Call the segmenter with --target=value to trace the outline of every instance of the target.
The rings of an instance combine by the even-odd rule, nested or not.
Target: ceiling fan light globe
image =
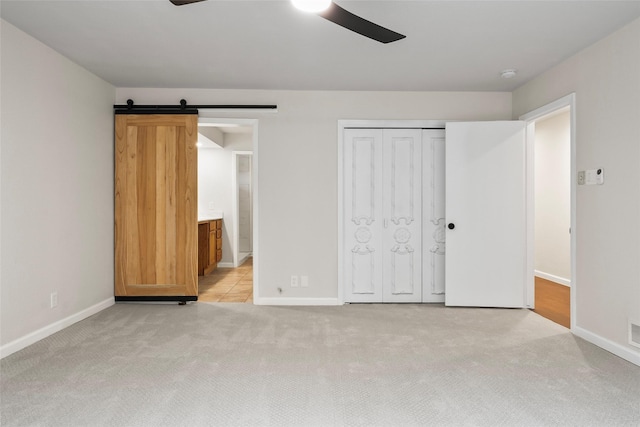
[[[291,0],[292,4],[298,9],[302,11],[312,13],[316,13],[321,12],[327,9],[331,4],[333,0]]]

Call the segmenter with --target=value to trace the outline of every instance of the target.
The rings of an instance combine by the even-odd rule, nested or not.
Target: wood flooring
[[[565,327],[570,328],[570,287],[565,286],[539,277],[535,277],[535,307],[534,312]]]
[[[242,265],[237,268],[218,268],[208,275],[199,276],[198,284],[199,292],[198,301],[207,302],[224,302],[253,303],[253,258],[249,257]]]
[[[198,300],[204,302],[226,302],[253,303],[253,258],[248,258],[239,268],[219,268],[210,274],[199,277],[199,295]],[[570,288],[542,278],[535,277],[535,312],[548,319],[568,328],[570,327]]]

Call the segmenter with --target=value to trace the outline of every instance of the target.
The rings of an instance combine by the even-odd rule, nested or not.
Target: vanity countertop
[[[213,220],[223,219],[223,214],[222,212],[214,211],[215,212],[204,213],[200,213],[198,216],[198,222],[205,222]]]

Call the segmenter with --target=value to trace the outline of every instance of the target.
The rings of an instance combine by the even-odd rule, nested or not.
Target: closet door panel
[[[422,223],[423,249],[422,284],[423,302],[444,302],[445,284],[445,160],[445,133],[443,129],[430,129],[422,131],[423,166],[422,181],[423,208]]]
[[[346,285],[345,302],[382,302],[382,243],[381,239],[382,219],[382,131],[367,129],[345,130],[344,139],[344,174],[345,204],[344,230]]]
[[[422,266],[421,203],[422,181],[421,129],[388,129],[383,131],[383,211],[384,215],[383,228],[383,302],[421,302],[422,298],[421,270]]]

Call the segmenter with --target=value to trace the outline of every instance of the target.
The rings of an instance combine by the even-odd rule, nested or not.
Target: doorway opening
[[[528,113],[519,119],[526,121],[527,167],[527,306],[537,313],[567,328],[573,327],[575,323],[575,206],[575,117],[574,96],[573,94]]]
[[[198,165],[198,202],[199,224],[206,223],[211,219],[220,219],[216,251],[218,251],[217,262],[199,275],[199,302],[234,302],[253,303],[258,287],[257,275],[254,269],[255,246],[257,228],[253,224],[257,216],[255,201],[257,197],[257,162],[254,155],[257,151],[258,131],[258,119],[217,119],[200,117],[198,126],[199,134]]]

